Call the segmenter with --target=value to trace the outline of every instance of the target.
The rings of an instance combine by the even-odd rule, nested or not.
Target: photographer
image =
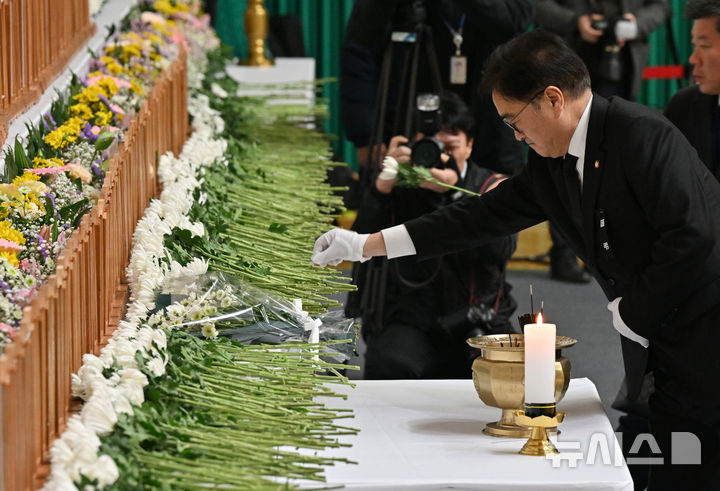
[[[362,296],[381,296],[380,318],[364,312],[362,333],[367,345],[364,377],[370,379],[465,378],[471,375],[472,352],[465,340],[472,335],[514,332],[509,318],[517,306],[509,293],[511,287],[504,280],[506,264],[516,246],[516,235],[495,240],[485,246],[427,261],[419,261],[412,257],[384,262],[387,273],[382,280],[363,285]],[[445,92],[440,103],[440,130],[433,137],[444,145],[443,160],[430,170],[438,180],[480,193],[490,190],[506,177],[476,165],[468,159],[472,151],[473,117],[457,94]],[[369,232],[403,222],[469,196],[430,184],[424,189],[396,187],[396,179],[384,179],[382,173],[367,190],[355,224],[358,232]],[[411,150],[405,137],[395,136],[388,145],[388,154],[400,162],[410,162]]]
[[[385,50],[392,50],[394,54],[390,78],[383,142],[403,130],[392,126],[404,87],[400,83],[405,66],[402,59],[389,41],[392,32],[414,30],[406,25],[419,8],[424,14],[424,23],[431,31],[430,42],[437,61],[442,88],[457,93],[470,108],[475,120],[475,127],[473,155],[476,163],[502,173],[512,174],[524,163],[524,148],[506,132],[488,94],[476,91],[484,62],[496,46],[525,31],[532,21],[535,0],[435,0],[426,2],[406,0],[356,0],[347,23],[340,61],[339,84],[342,122],[347,137],[356,147],[362,176],[368,157],[368,148],[375,142],[371,141],[371,129],[381,83],[381,67]],[[428,64],[427,53],[422,52],[419,63],[420,68],[414,81],[419,93],[435,91],[431,83],[431,68]],[[454,78],[450,63],[459,54],[465,62],[464,77]]]
[[[649,49],[648,36],[669,17],[670,11],[668,0],[540,0],[536,6],[535,21],[537,26],[562,36],[581,57],[589,69],[594,91],[605,97],[615,95],[631,100],[636,99],[641,87],[643,71],[647,63]]]

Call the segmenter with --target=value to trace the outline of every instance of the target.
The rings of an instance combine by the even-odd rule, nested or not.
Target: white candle
[[[526,404],[551,403],[555,402],[554,392],[555,378],[555,353],[556,325],[543,323],[541,314],[538,314],[537,324],[526,324],[524,328],[524,350],[525,372],[524,387]]]

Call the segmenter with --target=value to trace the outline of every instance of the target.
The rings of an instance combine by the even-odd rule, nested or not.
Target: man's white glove
[[[363,257],[362,251],[369,234],[361,234],[340,228],[336,228],[327,232],[318,238],[315,243],[311,260],[313,264],[320,266],[332,265],[334,266],[345,260],[350,261],[358,261],[363,262],[370,259],[370,257]]]
[[[649,341],[645,338],[635,333],[625,324],[620,315],[619,310],[619,304],[622,297],[619,297],[608,303],[607,307],[612,313],[614,328],[623,336],[631,340],[636,342],[645,348],[649,347]]]

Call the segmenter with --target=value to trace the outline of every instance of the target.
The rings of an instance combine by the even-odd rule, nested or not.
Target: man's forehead
[[[707,40],[713,37],[717,37],[720,34],[717,29],[718,17],[712,17],[710,18],[694,19],[691,31],[692,40]]]

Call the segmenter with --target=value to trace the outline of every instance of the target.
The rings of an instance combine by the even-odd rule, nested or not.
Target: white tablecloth
[[[298,103],[310,105],[314,103],[314,89],[309,86],[302,88],[290,89],[283,84],[292,84],[298,82],[313,82],[315,78],[315,58],[275,58],[275,65],[267,67],[260,67],[237,65],[230,64],[226,66],[227,72],[233,79],[242,84],[238,91],[239,95],[257,96],[272,95],[282,95],[282,99],[274,99],[273,103]],[[277,89],[254,88],[253,85],[265,85],[268,84],[277,84]]]
[[[562,455],[574,458],[554,462],[545,458],[519,455],[524,440],[491,437],[482,433],[485,423],[499,419],[501,410],[484,405],[477,395],[471,380],[357,381],[356,388],[336,386],[336,391],[348,394],[347,399],[331,398],[323,399],[328,407],[351,407],[356,415],[354,419],[338,420],[342,424],[360,429],[360,434],[342,440],[353,444],[350,448],[333,449],[327,454],[349,458],[358,465],[340,464],[327,468],[326,474],[329,485],[343,485],[354,490],[442,489],[523,490],[616,490],[629,491],[633,489],[631,477],[622,457],[617,441],[593,383],[587,379],[574,379],[558,409],[567,413],[559,436]],[[570,461],[577,465],[571,468]]]

